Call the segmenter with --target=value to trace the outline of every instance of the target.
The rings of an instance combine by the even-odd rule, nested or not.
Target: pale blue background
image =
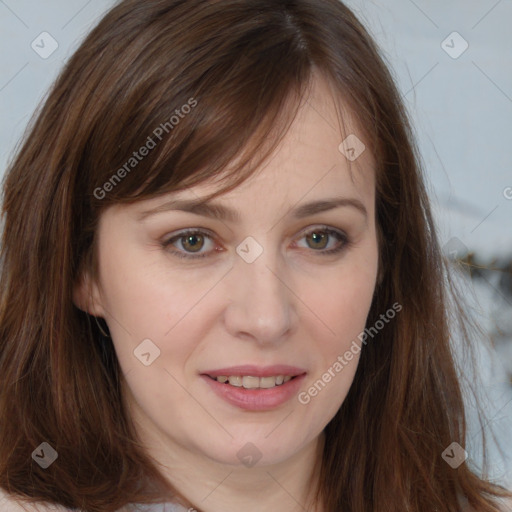
[[[391,0],[381,3],[359,0],[349,0],[348,5],[352,7],[375,36],[395,74],[415,126],[443,245],[454,237],[487,260],[512,257],[512,200],[505,199],[504,192],[512,183],[512,0]],[[82,38],[113,2],[106,0],[51,0],[42,2],[26,0],[0,0],[0,168],[2,173],[33,111],[42,99],[63,64]],[[512,353],[510,349],[493,367],[482,353],[482,370],[490,397],[488,401],[490,424],[497,429],[501,442],[511,445],[512,394],[500,362],[511,367]],[[47,59],[43,59],[31,49],[31,42],[45,30],[58,42],[58,49]],[[492,469],[496,478],[512,483],[512,453],[510,446],[504,460],[493,450]],[[441,48],[441,42],[455,30],[470,46],[459,58],[453,59]],[[482,285],[477,291],[484,307],[491,309],[496,301],[490,289]],[[467,446],[471,458],[477,459],[478,447]],[[478,428],[474,427],[473,439],[478,436]],[[490,319],[484,312],[484,322]]]

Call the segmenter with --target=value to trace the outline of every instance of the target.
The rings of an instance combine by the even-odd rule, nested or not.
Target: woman
[[[406,115],[395,86],[370,37],[348,9],[336,0],[257,1],[125,0],[111,10],[86,39],[63,70],[5,178],[1,319],[0,480],[7,511],[28,500],[45,509],[99,511],[134,510],[137,503],[170,510],[401,511],[500,511],[509,492],[477,476],[466,461],[463,397],[450,347],[444,268]]]

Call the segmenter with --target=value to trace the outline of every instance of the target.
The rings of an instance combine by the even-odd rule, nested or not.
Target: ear
[[[78,276],[73,288],[73,303],[81,310],[91,315],[104,318],[105,316],[105,312],[102,304],[100,291],[97,282],[92,277],[88,271],[81,271]]]

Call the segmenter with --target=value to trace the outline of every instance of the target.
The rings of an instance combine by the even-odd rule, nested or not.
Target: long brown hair
[[[100,213],[113,204],[133,202],[186,188],[223,175],[217,195],[241,184],[274,149],[290,123],[315,71],[320,72],[353,110],[377,162],[377,221],[380,234],[381,277],[367,322],[370,326],[396,301],[404,310],[382,329],[377,340],[364,347],[350,392],[334,418],[325,428],[325,449],[319,465],[320,481],[317,496],[328,512],[457,511],[461,500],[481,512],[499,511],[495,496],[509,496],[504,489],[480,477],[464,463],[455,470],[440,455],[454,441],[465,447],[466,430],[462,389],[450,345],[446,270],[436,236],[409,122],[393,80],[374,42],[352,13],[339,0],[125,0],[110,10],[69,60],[29,130],[4,180],[0,331],[0,484],[8,492],[37,501],[48,501],[93,512],[114,511],[127,504],[157,501],[175,494],[139,442],[122,402],[123,379],[111,340],[103,336],[96,321],[73,305],[72,292],[83,268],[95,269],[95,231]],[[30,455],[44,441],[58,452],[57,462],[42,470]],[[143,159],[132,154],[143,146],[150,147]],[[226,167],[237,159],[236,170],[226,173]]]

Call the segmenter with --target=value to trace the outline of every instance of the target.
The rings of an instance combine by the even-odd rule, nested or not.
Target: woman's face
[[[106,319],[126,382],[125,399],[142,439],[154,450],[172,446],[226,464],[270,464],[284,461],[314,442],[342,404],[352,383],[359,357],[354,342],[365,326],[377,276],[378,249],[376,237],[374,163],[369,149],[357,157],[360,148],[351,137],[344,152],[354,161],[350,162],[338,147],[350,133],[363,138],[357,126],[345,119],[347,131],[341,134],[334,104],[326,84],[318,78],[311,94],[272,159],[240,187],[213,200],[208,206],[188,211],[186,206],[216,189],[212,183],[131,205],[110,207],[101,215],[98,231],[99,278],[93,285],[93,303],[89,311]],[[352,360],[342,357],[352,347]],[[80,287],[75,296],[78,303],[83,292]]]

